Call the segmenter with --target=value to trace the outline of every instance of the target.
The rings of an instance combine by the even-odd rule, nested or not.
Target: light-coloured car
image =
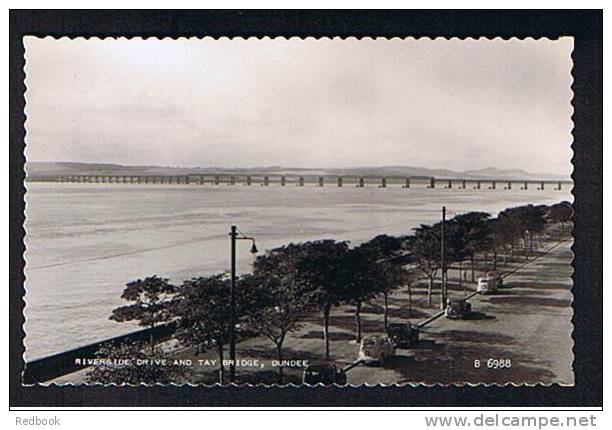
[[[503,278],[499,272],[489,272],[483,276],[478,278],[477,289],[478,294],[487,294],[494,293],[503,286]]]
[[[389,357],[395,355],[395,345],[387,335],[381,335],[373,335],[364,337],[361,342],[358,359],[367,364],[382,364]]]

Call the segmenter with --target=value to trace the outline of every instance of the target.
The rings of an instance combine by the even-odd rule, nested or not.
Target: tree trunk
[[[412,316],[412,294],[410,286],[408,289],[409,301],[409,318],[413,317]]]
[[[387,329],[388,325],[388,292],[386,291],[383,292],[384,300],[384,324],[385,330]],[[409,290],[410,292],[410,287]]]
[[[460,259],[458,263],[459,265],[458,269],[459,277],[459,287],[462,288],[463,288],[462,271],[462,262]]]
[[[224,346],[222,342],[217,342],[218,349],[219,367],[219,382],[220,384],[224,384],[225,378],[225,369],[223,361],[224,361]]]
[[[493,249],[493,270],[496,271],[497,269],[497,249],[495,246]]]
[[[279,363],[279,384],[283,384],[283,367],[282,362],[283,358],[282,353],[282,341],[279,343],[277,343],[277,356]]]
[[[428,276],[428,294],[427,292],[428,298],[428,306],[431,307],[432,305],[432,298],[433,280],[433,276]]]
[[[561,222],[560,236],[559,238],[560,242],[563,238],[564,236],[564,229],[565,229],[564,227],[565,223],[563,222]]]
[[[356,304],[355,318],[356,330],[356,341],[357,343],[361,342],[361,321],[360,317],[361,305],[362,305],[360,301],[359,300]]]
[[[475,268],[474,255],[473,253],[470,257],[471,267],[471,281],[474,282],[475,282]]]
[[[326,305],[323,312],[324,320],[324,331],[325,353],[325,359],[328,361],[330,358],[330,354],[329,331],[330,308],[330,307],[331,306],[327,305]]]
[[[151,354],[153,355],[155,351],[155,343],[153,330],[155,326],[155,324],[152,324],[150,327],[151,331],[150,332],[150,342]]]

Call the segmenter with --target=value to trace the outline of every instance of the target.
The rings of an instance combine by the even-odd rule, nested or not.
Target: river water
[[[244,233],[256,237],[260,252],[285,243],[324,238],[348,240],[354,245],[380,234],[405,234],[421,223],[431,223],[440,220],[442,206],[446,205],[450,218],[453,214],[476,210],[495,214],[507,207],[528,203],[547,204],[572,199],[568,185],[565,190],[458,190],[390,187],[386,188],[325,187],[235,186],[28,183],[26,198],[26,359],[30,360],[131,331],[137,328],[136,324],[112,322],[108,318],[113,308],[124,303],[119,297],[127,281],[155,274],[178,282],[192,277],[229,270],[229,228],[233,223]],[[249,254],[250,242],[238,242],[238,271],[248,271],[253,257]]]

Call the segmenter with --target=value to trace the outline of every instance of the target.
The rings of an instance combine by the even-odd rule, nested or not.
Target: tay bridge
[[[573,182],[569,180],[514,179],[494,178],[481,179],[475,178],[439,178],[427,176],[369,176],[347,175],[318,175],[249,174],[234,174],[224,173],[222,174],[144,175],[131,175],[99,174],[39,176],[28,178],[29,181],[43,182],[114,184],[163,184],[186,185],[207,185],[218,186],[222,185],[267,186],[315,186],[322,187],[327,186],[344,187],[348,186],[361,188],[375,186],[382,188],[397,186],[404,188],[483,189],[503,189],[507,190],[518,189],[524,190],[533,189],[543,190],[548,189],[562,190],[566,187],[572,186]]]

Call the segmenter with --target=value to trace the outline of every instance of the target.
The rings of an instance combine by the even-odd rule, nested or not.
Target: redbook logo
[[[18,426],[60,426],[61,424],[59,418],[55,416],[51,418],[41,418],[37,416],[29,417],[21,417],[17,416],[15,424]]]

